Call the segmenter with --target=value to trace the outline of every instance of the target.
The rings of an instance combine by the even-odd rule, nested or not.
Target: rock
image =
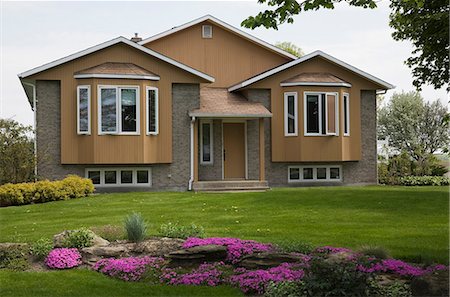
[[[17,249],[24,250],[29,248],[29,245],[26,243],[0,243],[0,251],[5,251],[13,249]]]
[[[84,264],[91,265],[103,258],[112,258],[110,257],[116,258],[125,257],[129,256],[129,250],[127,247],[120,245],[114,246],[104,246],[100,247],[96,246],[83,248],[81,249],[82,261]]]
[[[428,274],[412,279],[411,284],[411,290],[413,296],[449,296],[449,270],[444,270],[442,271],[438,271]]]
[[[163,256],[165,255],[181,249],[184,242],[184,239],[170,238],[164,237],[162,238],[152,238],[136,244],[135,245],[132,251],[139,254],[151,256]]]
[[[238,266],[243,267],[247,269],[265,269],[278,266],[283,263],[293,263],[302,261],[302,255],[298,254],[297,255],[285,253],[269,252],[265,252],[263,253],[257,253],[245,256],[237,263]]]
[[[64,247],[66,238],[70,232],[73,232],[70,230],[66,230],[58,234],[54,235],[53,239],[54,247],[57,248]],[[92,232],[93,235],[92,246],[108,246],[110,242],[104,239]]]
[[[212,262],[225,261],[227,254],[227,249],[225,246],[217,245],[206,245],[202,246],[198,246],[186,249],[175,251],[165,256],[170,259],[169,267],[175,267],[180,266],[184,267],[193,266],[206,262]]]
[[[325,261],[329,263],[339,263],[346,262],[353,257],[354,257],[355,254],[351,252],[341,252],[337,253],[332,253],[328,255],[326,260]]]

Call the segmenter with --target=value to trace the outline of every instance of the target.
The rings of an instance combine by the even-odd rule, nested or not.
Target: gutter
[[[37,170],[38,172],[37,165],[37,107],[36,92],[36,88],[35,84],[30,83],[21,81],[23,84],[31,87],[32,89],[33,103],[34,126],[34,158],[35,156],[34,165],[34,179],[36,182],[37,178]]]
[[[190,177],[188,186],[188,190],[191,191],[192,190],[192,186],[194,179],[194,130],[195,116],[193,116],[191,117],[190,128]]]

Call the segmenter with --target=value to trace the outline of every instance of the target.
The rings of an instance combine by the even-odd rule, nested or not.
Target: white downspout
[[[190,191],[192,190],[192,186],[194,179],[194,132],[195,134],[194,127],[195,119],[194,115],[191,119],[190,128],[190,177],[189,181],[188,190]]]
[[[35,84],[24,82],[23,83],[24,85],[28,85],[32,88],[33,104],[34,125],[34,158],[35,156],[34,165],[34,179],[36,182],[37,178],[37,152],[37,107],[36,92],[36,88]]]

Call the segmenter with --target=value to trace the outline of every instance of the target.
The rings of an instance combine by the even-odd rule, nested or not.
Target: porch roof
[[[271,112],[262,104],[258,102],[251,102],[239,94],[235,93],[231,93],[225,88],[209,88],[205,87],[200,89],[200,107],[189,112],[189,116],[216,118],[253,118],[272,117]]]
[[[331,86],[338,86],[351,87],[351,84],[329,73],[301,73],[281,82],[279,86],[290,86],[307,85],[312,86],[310,85]]]
[[[132,63],[107,62],[102,64],[79,71],[74,73],[74,78],[94,78],[92,77],[101,78],[120,78],[139,79],[154,80],[158,80],[161,78],[156,74]]]

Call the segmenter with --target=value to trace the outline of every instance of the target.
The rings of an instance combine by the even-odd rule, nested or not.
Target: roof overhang
[[[164,37],[185,29],[194,25],[201,23],[205,21],[209,21],[214,23],[238,35],[272,51],[277,53],[282,56],[292,59],[298,59],[295,55],[289,53],[281,49],[245,32],[229,24],[210,15],[206,15],[204,16],[179,26],[173,28],[140,41],[139,44],[142,45]]]
[[[391,89],[395,88],[395,86],[370,74],[359,69],[336,58],[321,51],[316,51],[301,57],[295,60],[284,64],[262,73],[228,88],[228,91],[232,92],[241,89],[261,80],[268,77],[292,67],[301,63],[309,60],[315,57],[321,57],[342,67],[363,77],[368,80],[373,82],[381,86],[383,90]]]
[[[127,79],[146,80],[159,81],[161,77],[157,76],[138,75],[120,74],[97,74],[93,73],[91,74],[76,74],[75,73],[74,78],[78,79],[89,78],[102,78],[109,79],[107,78],[116,79]]]

